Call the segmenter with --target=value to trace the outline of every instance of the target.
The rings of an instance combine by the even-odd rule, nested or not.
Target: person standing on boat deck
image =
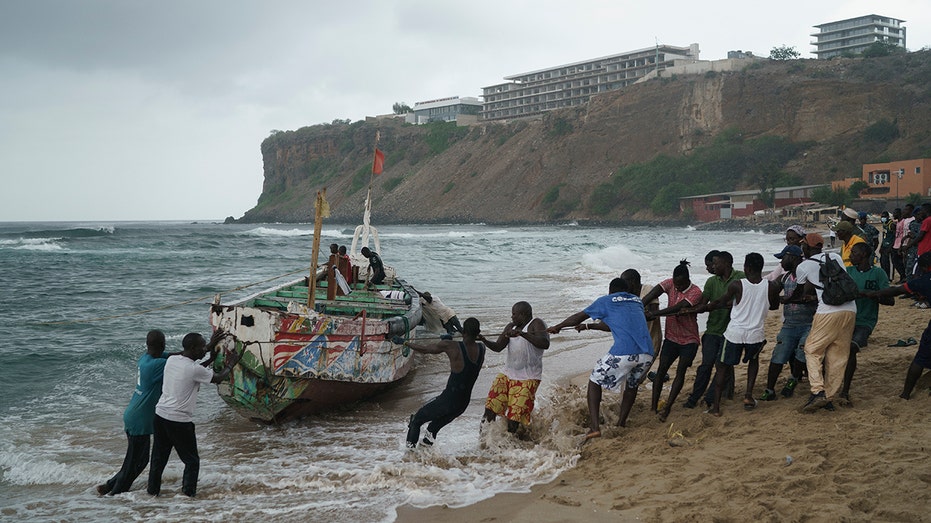
[[[327,280],[329,272],[337,269],[339,258],[338,250],[339,246],[335,243],[329,245],[330,250],[330,254],[327,261],[326,266],[326,270],[321,272],[317,277],[318,282]]]
[[[182,340],[183,352],[179,355],[170,357],[165,365],[162,395],[155,408],[154,429],[154,440],[147,489],[150,495],[158,496],[160,492],[162,475],[173,447],[184,464],[182,492],[189,497],[195,497],[199,471],[199,462],[193,418],[199,386],[204,383],[219,383],[225,380],[242,356],[241,352],[232,354],[223,371],[216,373],[208,367],[217,356],[216,344],[228,334],[217,329],[208,343],[199,333],[189,333]],[[200,364],[196,362],[210,352],[210,358]]]
[[[107,482],[96,487],[98,494],[119,494],[129,491],[133,482],[148,465],[156,404],[161,396],[163,374],[166,360],[171,354],[165,354],[165,334],[159,330],[150,330],[146,337],[146,353],[141,356],[137,363],[137,380],[133,395],[123,414],[124,428],[128,441],[126,453],[121,469]]]
[[[423,292],[417,291],[418,295],[423,299],[422,306],[422,310],[425,322],[428,326],[439,324],[451,335],[462,331],[462,327],[457,316],[453,310],[441,302],[439,298],[432,296],[430,292]]]
[[[476,318],[467,318],[462,329],[463,338],[461,342],[446,340],[430,345],[425,345],[407,341],[403,344],[420,353],[429,354],[446,353],[450,362],[450,374],[445,388],[441,394],[426,404],[412,416],[409,423],[406,444],[408,448],[415,448],[420,437],[421,426],[428,421],[427,434],[421,442],[425,445],[432,445],[439,431],[463,413],[468,406],[474,385],[483,364],[485,353],[485,346],[475,341],[480,335],[480,324]]]
[[[366,247],[363,247],[360,252],[369,262],[369,266],[368,270],[372,273],[370,281],[374,285],[382,284],[386,277],[383,262],[379,255]]]
[[[609,294],[598,298],[585,309],[572,315],[547,330],[550,334],[558,334],[562,328],[578,326],[588,318],[600,320],[610,328],[614,342],[608,353],[598,360],[590,376],[587,391],[587,400],[589,412],[589,430],[584,440],[601,436],[600,427],[600,407],[602,396],[602,387],[615,392],[624,386],[618,425],[624,426],[638,387],[654,358],[653,346],[645,319],[643,304],[639,297],[628,292],[629,287],[626,279],[616,278],[609,283]]]
[[[354,283],[352,275],[352,265],[351,260],[347,253],[347,249],[345,245],[341,245],[338,249],[338,253],[340,258],[340,262],[339,266],[342,274],[347,283],[351,284]]]
[[[530,421],[530,415],[535,403],[535,394],[542,377],[543,364],[542,360],[544,351],[549,348],[550,342],[545,323],[540,318],[534,318],[531,305],[524,300],[513,304],[511,320],[494,343],[483,336],[478,338],[492,351],[499,352],[507,348],[507,358],[503,371],[496,376],[487,397],[483,422],[493,422],[498,414],[507,417],[507,432],[515,433],[521,424],[527,425]]]

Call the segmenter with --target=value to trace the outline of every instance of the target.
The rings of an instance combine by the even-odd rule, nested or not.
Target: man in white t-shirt
[[[823,238],[820,234],[808,233],[802,245],[806,259],[796,267],[797,293],[804,285],[806,296],[814,290],[819,302],[804,349],[811,391],[809,399],[801,408],[801,412],[814,412],[821,408],[833,410],[832,399],[841,389],[849,355],[857,308],[854,300],[838,305],[830,305],[823,303],[820,279],[820,269],[823,262],[830,256],[843,266],[843,258],[837,253],[822,253]],[[822,363],[825,369],[822,375]]]
[[[217,355],[216,344],[228,334],[217,329],[208,343],[199,333],[189,333],[182,340],[183,353],[169,358],[165,365],[161,397],[155,408],[154,437],[147,491],[150,495],[159,496],[163,471],[174,448],[185,466],[182,479],[182,492],[189,497],[195,497],[199,471],[199,462],[193,418],[199,386],[204,383],[219,383],[225,380],[243,354],[234,352],[229,358],[223,371],[216,373],[209,368]],[[211,357],[199,364],[198,362],[209,352]]]

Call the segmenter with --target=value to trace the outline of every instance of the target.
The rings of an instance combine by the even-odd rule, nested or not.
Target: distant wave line
[[[35,322],[27,323],[27,325],[38,326],[68,325],[98,322],[140,315],[162,310],[169,309],[206,300],[211,300],[217,295],[227,294],[272,281],[288,276],[308,271],[311,269],[309,267],[299,269],[259,281],[254,282],[223,291],[217,292],[183,301],[152,308],[114,315],[75,320],[67,320],[44,322]]]

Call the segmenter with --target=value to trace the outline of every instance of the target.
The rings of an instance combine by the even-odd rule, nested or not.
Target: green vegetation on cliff
[[[794,143],[781,136],[763,136],[746,140],[741,130],[730,128],[715,137],[711,145],[698,148],[689,155],[674,157],[660,154],[648,162],[632,164],[620,167],[611,180],[596,187],[590,201],[590,210],[597,215],[606,215],[623,203],[635,202],[649,207],[656,215],[668,215],[679,212],[679,198],[690,195],[733,190],[739,185],[756,187],[763,191],[797,180],[782,171],[786,164],[806,148],[813,146],[812,142]]]

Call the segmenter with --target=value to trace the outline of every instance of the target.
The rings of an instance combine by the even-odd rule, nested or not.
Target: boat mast
[[[382,170],[382,166],[378,156],[382,154],[378,149],[378,144],[380,140],[380,131],[376,131],[375,140],[375,157],[373,162],[373,166],[368,185],[363,217],[363,223],[355,228],[351,249],[352,253],[357,253],[363,247],[368,247],[370,233],[372,236],[374,251],[380,253],[380,243],[377,230],[370,226],[371,204],[371,194],[372,184],[375,175],[381,174]]]
[[[313,310],[315,301],[316,281],[316,275],[318,268],[318,260],[320,241],[322,226],[322,219],[329,215],[329,208],[325,197],[326,193],[326,187],[317,192],[315,203],[315,218],[311,265],[310,273],[308,283],[308,292],[307,305],[308,309]]]

